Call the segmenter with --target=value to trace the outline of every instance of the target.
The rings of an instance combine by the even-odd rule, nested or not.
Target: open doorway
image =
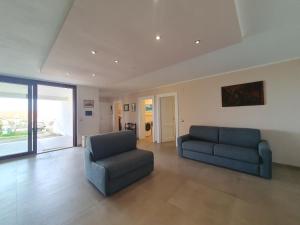
[[[122,113],[123,115],[122,103],[119,101],[114,101],[113,104],[113,130],[114,132],[121,131],[123,129],[122,126]]]
[[[154,120],[154,96],[149,96],[151,97],[143,97],[139,98],[139,110],[138,129],[139,139],[146,140],[144,141],[154,142],[154,126],[153,128]]]
[[[165,94],[159,95],[157,97],[157,114],[158,118],[157,123],[157,141],[158,143],[176,141],[176,140],[178,136],[178,109],[177,94],[175,93],[167,93],[169,94]]]
[[[61,149],[73,147],[74,131],[74,118],[73,111],[74,103],[73,90],[72,88],[42,85],[38,84],[37,87],[37,152],[40,153]]]

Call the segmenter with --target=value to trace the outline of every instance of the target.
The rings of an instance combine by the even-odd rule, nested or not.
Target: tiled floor
[[[247,225],[278,225],[300,224],[300,170],[286,167],[275,166],[273,172],[275,177],[271,181],[225,169],[208,165],[178,157],[174,143],[156,144],[145,142],[138,145],[142,148],[152,150],[155,155],[155,171],[149,176],[109,198],[105,198],[84,178],[83,163],[83,152],[81,148],[77,148],[38,155],[38,157],[0,163],[0,225],[16,224],[33,225],[53,224],[72,225],[118,224],[123,225],[167,224],[194,225]]]

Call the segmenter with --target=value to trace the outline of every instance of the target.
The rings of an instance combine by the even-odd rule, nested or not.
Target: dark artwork
[[[248,83],[242,84],[223,87],[222,88],[222,106],[225,107],[243,106],[264,105],[264,84],[263,80],[258,82]]]
[[[93,114],[93,112],[91,111],[85,111],[85,116],[92,116]]]

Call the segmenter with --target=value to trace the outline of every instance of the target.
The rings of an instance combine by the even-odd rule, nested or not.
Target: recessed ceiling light
[[[200,40],[196,40],[195,43],[195,44],[199,45],[197,44],[200,44],[201,41]]]
[[[93,50],[90,52],[94,55],[96,55],[97,52],[94,50]]]
[[[156,37],[156,40],[160,40],[161,39],[160,35],[156,35],[155,39]]]
[[[94,77],[97,75],[94,73],[91,75]]]
[[[118,64],[120,62],[118,60],[114,60],[114,63]]]

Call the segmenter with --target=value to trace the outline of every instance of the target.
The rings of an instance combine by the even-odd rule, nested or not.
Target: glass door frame
[[[38,98],[37,87],[39,85],[43,85],[57,87],[67,88],[72,89],[73,97],[73,147],[77,146],[77,89],[75,85],[63,84],[59,83],[51,82],[36,80],[21,78],[12,77],[0,75],[0,82],[15,84],[26,85],[28,86],[28,147],[27,152],[9,155],[0,157],[0,160],[2,160],[31,155],[37,155],[37,102]]]

